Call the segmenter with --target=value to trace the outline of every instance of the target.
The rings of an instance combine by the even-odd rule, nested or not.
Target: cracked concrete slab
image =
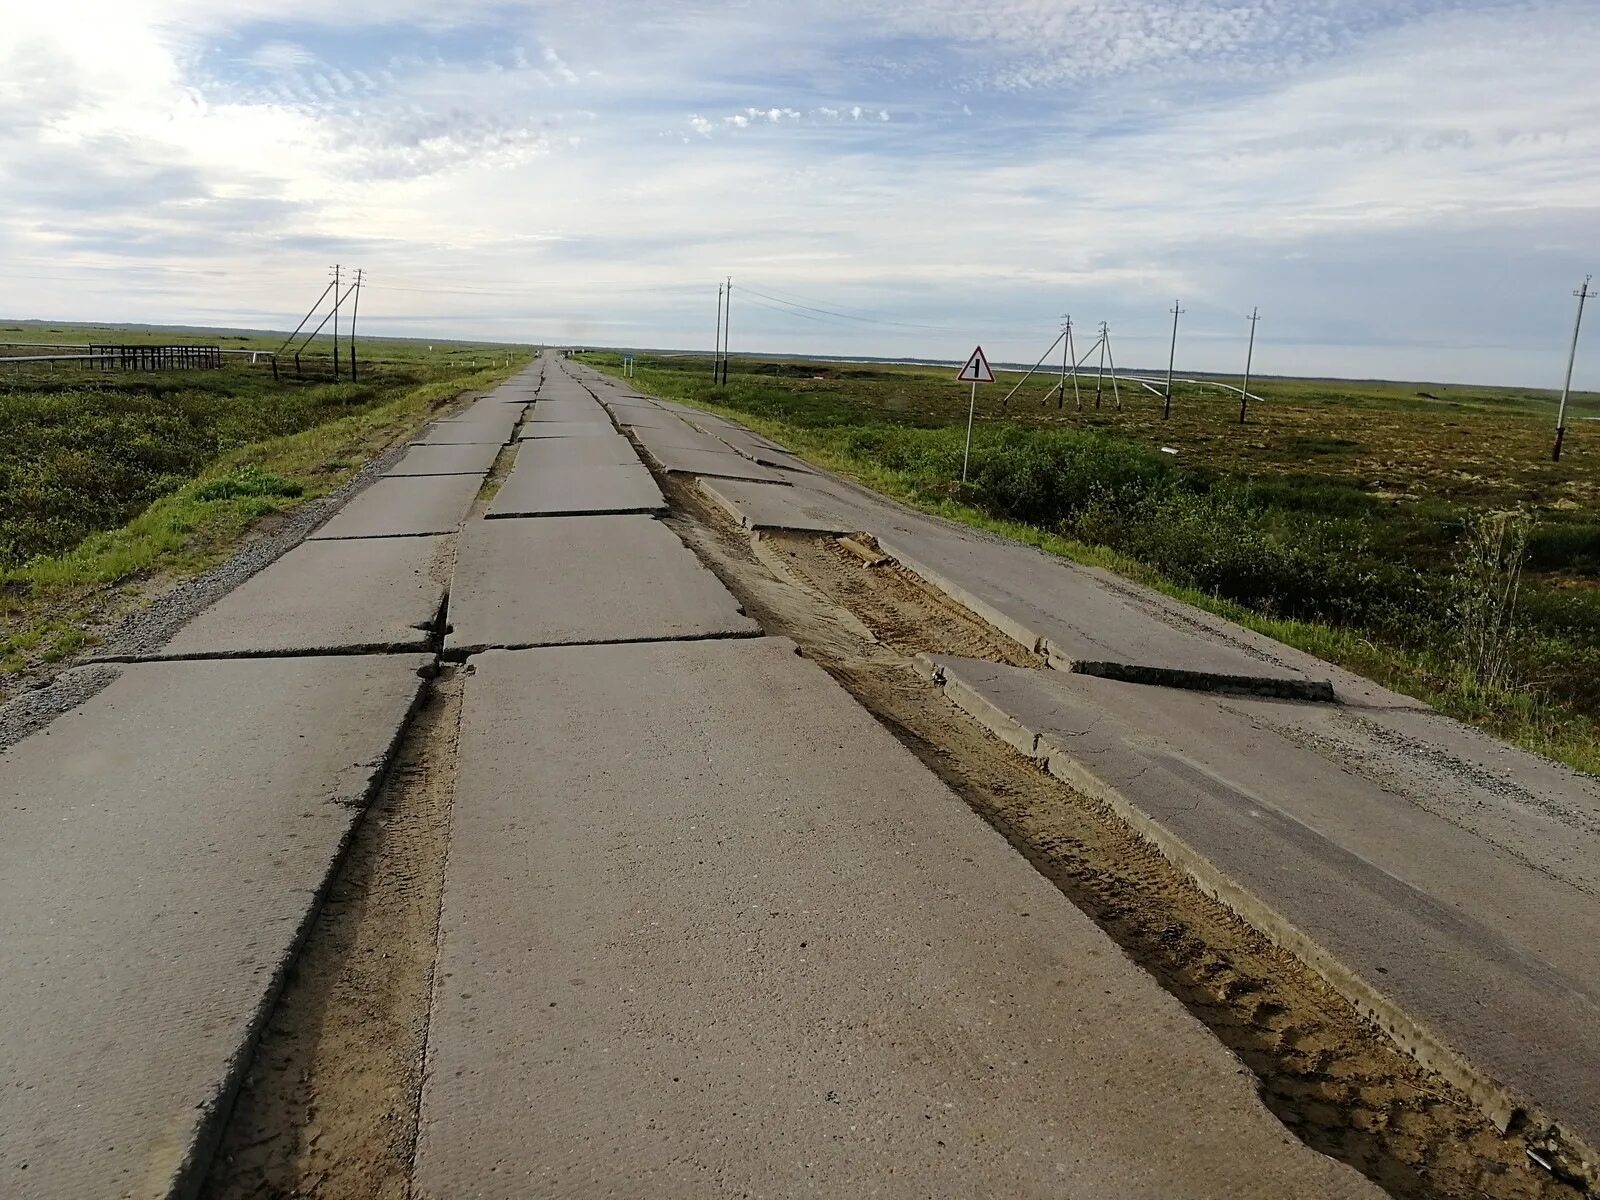
[[[621,466],[547,466],[521,462],[520,456],[510,475],[489,504],[485,515],[491,518],[557,516],[565,515],[649,513],[664,510],[667,505],[654,479],[643,465]]]
[[[1502,1124],[1523,1107],[1548,1118],[1591,1155],[1600,1135],[1600,913],[1600,784],[1504,746],[1497,759],[1508,775],[1495,774],[1474,754],[1450,755],[1441,717],[1155,689],[1100,679],[943,656],[922,656],[923,667],[942,681],[946,697],[1068,784],[1114,808],[1205,888],[1315,967],[1424,1062],[1456,1081]],[[1424,737],[1398,737],[1399,725],[1428,722]]]
[[[536,403],[528,419],[535,423],[566,422],[599,422],[609,429],[613,428],[610,417],[600,403],[586,396],[582,399],[542,399]]]
[[[947,532],[927,521],[913,532],[887,532],[868,526],[887,555],[1025,646],[1046,654],[1061,670],[1168,687],[1207,690],[1227,689],[1309,700],[1332,700],[1335,694],[1325,676],[1317,679],[1251,648],[1203,636],[1141,613],[1121,596],[1067,562],[1011,543],[960,532]]]
[[[312,535],[312,540],[430,535],[453,533],[465,517],[483,481],[475,475],[381,477],[357,495]]]
[[[762,466],[726,448],[719,451],[691,449],[672,446],[653,445],[647,440],[642,439],[646,454],[663,470],[674,473],[692,474],[698,476],[786,484],[790,481],[779,472]]]
[[[516,462],[531,469],[544,468],[640,465],[640,459],[632,444],[622,435],[613,433],[612,437],[540,438],[518,442]]]
[[[617,436],[615,428],[608,422],[580,420],[576,421],[561,421],[529,422],[523,425],[518,435],[520,441],[551,438],[600,437]]]
[[[165,657],[412,650],[425,649],[445,595],[449,545],[445,536],[306,541],[192,619],[156,656]]]
[[[0,1060],[7,1064],[0,1094],[0,1192],[19,1200],[81,1200],[86,1197],[189,1196],[197,1189],[248,1053],[319,897],[419,693],[429,655],[144,663],[125,667],[106,689],[0,754]]]
[[[668,1198],[731,1195],[1100,1197],[1109,1195],[1244,1200],[1379,1197],[1360,1176],[1302,1146],[1266,1111],[1238,1060],[789,641],[759,639],[491,652],[474,659],[461,725],[461,750],[414,1179],[421,1198],[639,1193]]]
[[[701,490],[745,528],[755,530],[767,529],[842,534],[860,532],[854,518],[828,505],[826,500],[802,488],[729,479],[703,478],[697,483]]]
[[[499,443],[477,443],[429,444],[412,446],[394,467],[385,473],[389,476],[418,476],[456,474],[475,474],[480,476],[487,475],[504,444],[503,440]]]
[[[761,631],[727,590],[667,526],[650,516],[594,516],[472,522],[464,530],[451,593],[446,654],[458,656],[487,649],[630,641],[754,636]]]

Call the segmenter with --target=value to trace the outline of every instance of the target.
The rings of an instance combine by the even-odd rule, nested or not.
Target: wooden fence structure
[[[214,369],[222,367],[222,350],[219,346],[196,345],[105,345],[91,344],[88,349],[92,365],[103,370],[119,370],[148,371],[194,369]]]

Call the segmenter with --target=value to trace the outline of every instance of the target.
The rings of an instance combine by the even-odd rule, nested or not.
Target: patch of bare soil
[[[453,789],[461,702],[461,681],[453,668],[444,668],[408,732],[384,788],[361,821],[342,867],[260,1041],[202,1194],[210,1200],[277,1200],[290,1197],[329,1200],[404,1200],[409,1191]]]
[[[1023,665],[1037,665],[1020,647],[892,565],[869,567],[830,538],[789,535],[752,540],[687,486],[667,480],[676,513],[669,522],[770,633],[790,637],[992,825],[1243,1061],[1258,1078],[1264,1102],[1306,1145],[1352,1166],[1401,1200],[1579,1200],[1583,1193],[1532,1164],[1519,1137],[1502,1137],[1466,1095],[1420,1066],[1362,1017],[1323,979],[1205,894],[1109,810],[1074,792],[971,721],[910,667],[916,652],[940,651]]]

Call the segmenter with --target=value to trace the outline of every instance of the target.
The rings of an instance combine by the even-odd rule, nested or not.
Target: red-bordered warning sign
[[[994,376],[980,344],[974,351],[958,374],[958,381],[977,383],[994,383]]]

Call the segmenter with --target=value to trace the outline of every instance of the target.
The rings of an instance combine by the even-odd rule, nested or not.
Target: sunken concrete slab
[[[1175,691],[943,656],[920,660],[954,703],[1070,785],[1115,809],[1206,889],[1309,963],[1423,1060],[1465,1088],[1502,1126],[1520,1109],[1549,1121],[1592,1155],[1600,1133],[1600,900],[1600,784],[1506,748],[1525,776],[1551,788],[1540,797],[1485,771],[1482,761],[1445,755],[1437,729],[1426,740],[1397,738],[1393,723],[1437,717]]]
[[[657,483],[644,466],[575,466],[552,467],[522,462],[520,456],[509,477],[490,502],[485,515],[490,518],[563,516],[568,515],[653,513],[667,508]]]
[[[707,477],[760,481],[784,485],[789,482],[780,472],[762,466],[728,449],[713,451],[654,445],[645,440],[644,447],[647,455],[665,471]]]
[[[737,452],[762,465],[793,471],[811,471],[811,467],[801,459],[764,438],[731,422],[705,414],[695,414],[687,419],[693,424],[711,434]]]
[[[451,594],[446,654],[457,657],[487,649],[758,635],[761,628],[742,612],[736,600],[669,528],[648,515],[558,517],[472,522],[463,533]]]
[[[615,428],[608,422],[584,421],[563,421],[529,422],[523,425],[518,435],[520,440],[526,441],[536,439],[582,437],[600,437],[617,436]]]
[[[412,536],[453,533],[465,517],[483,481],[476,475],[382,477],[358,494],[312,535],[312,540]]]
[[[0,1192],[17,1200],[189,1196],[197,1191],[252,1044],[339,855],[417,698],[431,656],[395,655],[139,664],[125,667],[105,690],[0,754],[0,1048],[6,1079],[0,1090]]]
[[[631,429],[646,429],[651,428],[676,430],[686,425],[681,417],[660,407],[626,407],[618,406],[611,409],[618,424]]]
[[[852,517],[830,506],[824,498],[803,488],[766,483],[714,478],[700,480],[698,486],[712,500],[720,506],[745,528],[753,530],[784,530],[842,534],[860,531]]]
[[[532,468],[640,465],[640,459],[632,444],[622,435],[614,433],[611,437],[575,437],[530,439],[518,443],[516,462]]]
[[[426,647],[443,603],[449,571],[449,538],[431,537],[306,541],[245,582],[184,626],[156,657],[215,656],[420,650]]]
[[[487,652],[468,679],[414,1179],[418,1197],[573,1195],[961,1196],[1377,1199],[1375,1187],[1285,1134],[1232,1054],[786,639],[759,639]]]
[[[710,453],[729,453],[731,448],[714,437],[694,428],[685,422],[674,418],[672,423],[659,426],[627,426],[629,433],[648,449],[656,448],[682,450],[694,450]]]
[[[417,476],[459,474],[486,475],[503,447],[503,443],[431,444],[413,446],[386,475],[390,476]]]

